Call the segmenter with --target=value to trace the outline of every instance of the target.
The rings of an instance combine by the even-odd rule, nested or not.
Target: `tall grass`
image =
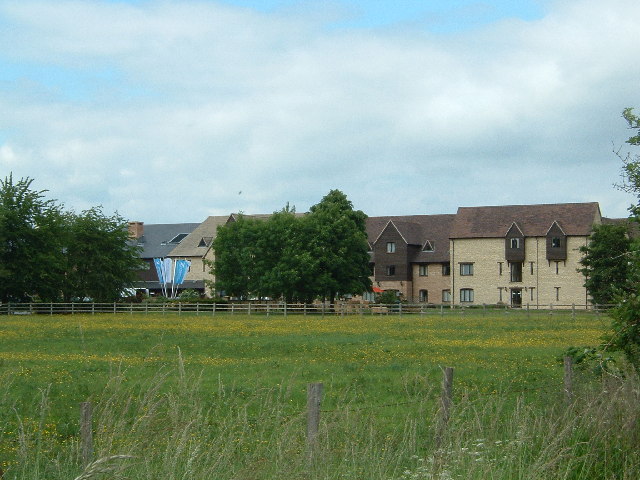
[[[278,387],[261,389],[248,396],[220,382],[216,391],[204,396],[199,375],[186,373],[180,357],[175,368],[160,367],[151,378],[132,384],[126,381],[126,371],[115,371],[102,391],[94,397],[94,463],[82,466],[78,435],[60,436],[48,422],[48,391],[44,388],[33,401],[39,414],[27,422],[16,409],[13,421],[0,426],[0,441],[10,441],[14,446],[13,457],[3,465],[5,479],[96,479],[105,478],[154,479],[374,479],[397,480],[422,479],[558,479],[575,480],[640,478],[639,381],[635,375],[582,382],[571,405],[566,405],[561,390],[543,392],[547,402],[533,402],[511,392],[488,394],[470,391],[458,395],[442,442],[438,447],[434,441],[439,392],[426,388],[418,395],[409,387],[422,379],[406,378],[407,387],[390,414],[385,414],[386,405],[363,406],[355,401],[356,392],[347,389],[325,393],[336,397],[335,408],[323,411],[317,447],[310,456],[305,440],[305,412],[291,407],[294,381],[281,383]],[[13,410],[10,392],[13,378],[4,378],[0,387],[0,409]],[[178,382],[168,381],[177,374]]]

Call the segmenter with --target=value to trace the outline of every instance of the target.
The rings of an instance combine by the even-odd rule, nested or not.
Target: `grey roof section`
[[[175,246],[168,255],[172,257],[204,257],[211,247],[211,243],[216,236],[218,227],[226,224],[230,217],[229,214],[225,216],[210,216],[203,222],[196,227],[179,245]]]
[[[201,224],[198,223],[182,223],[178,224],[144,224],[144,228],[143,235],[136,242],[142,247],[141,258],[160,258],[168,256],[172,250],[174,250],[178,244],[169,242],[180,234],[189,234]],[[189,237],[187,236],[182,241]]]

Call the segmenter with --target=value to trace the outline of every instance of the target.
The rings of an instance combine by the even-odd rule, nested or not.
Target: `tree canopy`
[[[217,291],[223,290],[228,296],[282,298],[286,300],[310,301],[315,298],[327,298],[333,301],[337,295],[358,294],[371,289],[368,248],[365,224],[366,216],[363,212],[355,210],[345,194],[337,190],[332,190],[305,215],[296,215],[295,210],[287,206],[266,220],[258,220],[241,215],[233,222],[219,228],[213,247],[216,255],[212,266],[215,277],[215,287]]]
[[[629,250],[625,256],[627,260],[627,268],[626,281],[620,293],[616,298],[617,305],[612,312],[612,319],[613,333],[606,346],[623,351],[629,362],[637,368],[640,368],[640,239],[632,238],[629,245]],[[622,173],[624,183],[618,187],[636,196],[636,203],[629,208],[630,214],[629,221],[637,227],[640,222],[640,155],[629,152],[626,156],[622,156],[616,152],[623,162]],[[626,142],[633,146],[640,146],[640,118],[634,114],[632,108],[628,108],[623,111],[622,115],[628,126],[634,133]]]
[[[106,216],[100,207],[91,208],[78,215],[70,211],[65,211],[61,205],[45,197],[46,190],[32,190],[33,179],[25,178],[16,181],[11,174],[0,182],[0,301],[55,301],[89,297],[99,301],[112,301],[119,297],[123,290],[132,284],[139,261],[137,247],[128,242],[127,222],[117,214]]]
[[[579,270],[585,277],[585,285],[595,304],[606,305],[613,304],[618,296],[629,289],[627,282],[629,270],[629,260],[628,256],[631,244],[628,234],[628,223],[621,224],[605,224],[595,226],[588,245],[579,249],[584,255],[581,261],[583,268]]]

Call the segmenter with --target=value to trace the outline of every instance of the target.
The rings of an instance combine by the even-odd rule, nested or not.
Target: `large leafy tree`
[[[0,301],[26,301],[38,299],[51,301],[58,298],[65,270],[63,257],[65,221],[61,206],[52,200],[47,200],[44,195],[45,191],[32,190],[33,179],[25,178],[15,181],[10,174],[5,180],[0,180]]]
[[[585,286],[596,304],[605,305],[614,303],[618,295],[628,292],[629,254],[631,243],[628,234],[628,224],[606,224],[595,226],[588,245],[579,249],[585,255],[580,262],[584,267],[580,270],[585,277]]]
[[[50,301],[89,297],[99,301],[112,301],[119,297],[124,289],[132,284],[140,262],[137,247],[130,243],[126,221],[117,215],[108,216],[103,213],[101,208],[92,208],[78,215],[64,211],[61,205],[45,197],[46,190],[37,191],[32,188],[33,179],[26,178],[16,181],[11,174],[0,183],[0,301],[28,301],[37,300]]]
[[[227,295],[235,297],[244,298],[256,293],[258,277],[255,267],[256,251],[256,244],[259,236],[260,222],[244,215],[239,215],[236,220],[218,228],[217,234],[213,244],[215,258],[211,266],[215,277],[214,289],[218,292],[223,292]]]
[[[274,298],[283,297],[286,301],[299,300],[309,300],[313,298],[312,283],[312,273],[315,262],[311,257],[307,249],[309,235],[306,221],[304,217],[295,216],[295,210],[287,206],[282,211],[274,213],[267,221],[261,223],[260,234],[256,244],[256,256],[254,266],[256,270],[258,295]]]
[[[213,264],[216,291],[222,291],[231,296],[244,297],[253,296],[305,301],[320,297],[327,298],[333,301],[338,294],[359,294],[370,289],[368,247],[365,226],[365,213],[354,210],[352,204],[343,193],[337,190],[333,190],[312,208],[309,214],[301,216],[287,206],[282,211],[274,213],[268,220],[261,221],[241,216],[236,221],[219,228],[213,247],[216,255]]]
[[[617,299],[619,304],[612,313],[613,321],[613,333],[606,346],[624,351],[626,357],[636,368],[640,368],[640,239],[636,238],[632,240],[627,256],[628,263],[627,279],[624,291]],[[618,187],[636,196],[636,203],[629,208],[630,214],[630,221],[636,224],[636,229],[640,220],[640,155],[629,152],[626,156],[622,156],[617,152],[623,163],[622,174],[624,182]],[[622,112],[629,128],[635,132],[626,142],[633,146],[640,146],[640,117],[634,114],[632,108],[627,108]]]
[[[319,203],[311,207],[309,217],[312,234],[308,241],[311,255],[318,260],[314,273],[315,292],[320,296],[328,298],[332,304],[337,294],[358,294],[371,289],[368,247],[366,231],[366,216],[361,210],[354,210],[352,204],[344,193],[338,190],[331,190]]]
[[[129,235],[126,221],[117,214],[111,216],[104,214],[101,207],[94,207],[76,215],[67,215],[68,228],[67,242],[65,250],[66,272],[63,295],[66,301],[75,298],[89,298],[101,302],[114,301],[122,296],[123,290],[132,286],[136,278],[136,268],[141,268],[138,247],[129,241]]]

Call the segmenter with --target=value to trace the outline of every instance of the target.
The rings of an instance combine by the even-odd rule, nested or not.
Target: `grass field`
[[[524,447],[529,428],[548,432],[582,416],[544,423],[567,414],[554,409],[562,404],[562,364],[557,360],[569,345],[596,345],[607,330],[608,320],[589,313],[571,316],[570,312],[532,315],[511,311],[424,316],[347,316],[303,317],[134,315],[0,316],[0,466],[6,471],[5,478],[76,478],[82,471],[78,456],[78,402],[89,400],[95,404],[95,457],[105,459],[112,455],[133,456],[102,461],[84,478],[100,478],[99,468],[121,470],[124,478],[399,478],[467,478],[595,478],[576,473],[548,451],[546,456],[535,450],[547,448],[542,437]],[[323,382],[325,387],[319,452],[311,461],[305,451],[305,421],[306,383]],[[445,450],[434,444],[433,436],[443,366],[455,367],[453,416]],[[596,467],[608,472],[632,471],[625,461],[609,457],[605,465],[580,467],[586,474]],[[536,476],[560,465],[567,471],[560,477]],[[532,472],[532,462],[553,457],[558,465],[540,465]],[[492,461],[495,475],[485,476]],[[454,462],[445,453],[459,452]],[[624,381],[615,388],[629,389]],[[589,428],[571,430],[583,434]],[[589,405],[600,405],[590,397]]]

